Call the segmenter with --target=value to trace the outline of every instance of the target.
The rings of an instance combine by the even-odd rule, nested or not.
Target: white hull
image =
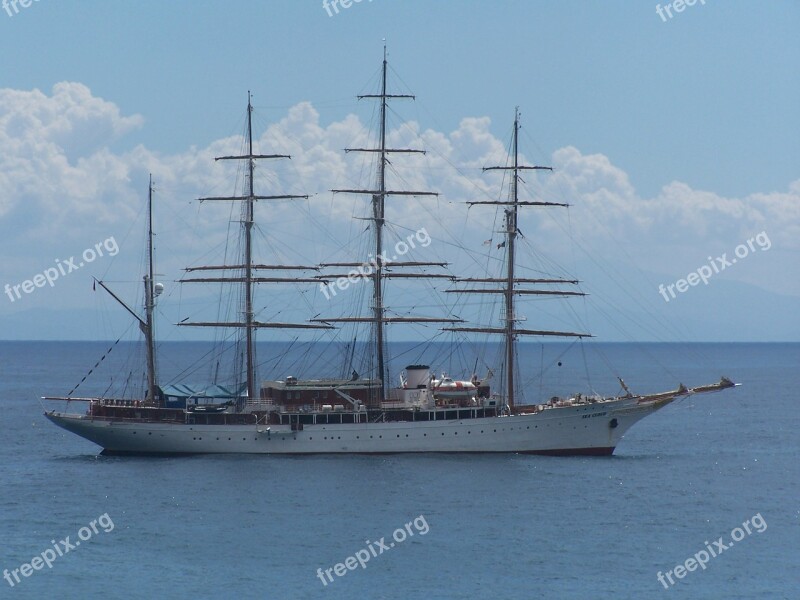
[[[45,415],[56,424],[101,446],[106,453],[159,454],[237,453],[248,454],[351,454],[449,452],[496,452],[558,454],[611,454],[623,435],[634,423],[663,406],[664,402],[639,402],[628,397],[600,403],[549,409],[532,414],[444,421],[433,421],[307,425],[300,431],[292,431],[289,425],[206,425],[108,420],[64,413],[49,412]]]

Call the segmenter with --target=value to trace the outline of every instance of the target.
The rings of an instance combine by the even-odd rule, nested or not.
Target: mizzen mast
[[[240,283],[244,286],[243,320],[232,322],[180,322],[180,326],[244,328],[245,332],[245,363],[247,396],[251,401],[259,397],[257,386],[255,348],[255,331],[260,328],[331,329],[328,325],[308,323],[289,323],[261,322],[256,320],[253,307],[254,283],[316,283],[319,279],[308,277],[254,277],[253,272],[258,269],[279,270],[316,270],[316,267],[253,264],[252,231],[254,224],[254,208],[257,201],[268,200],[307,199],[308,195],[281,194],[277,195],[259,195],[255,193],[254,176],[256,160],[263,159],[291,159],[291,155],[275,154],[256,154],[253,149],[252,118],[253,109],[251,95],[248,91],[247,120],[247,154],[216,157],[214,161],[223,160],[247,160],[247,185],[246,194],[239,196],[211,197],[200,198],[200,202],[209,201],[239,201],[244,203],[243,216],[244,255],[242,264],[195,267],[186,271],[235,270],[243,271],[242,276],[231,276],[196,278],[184,278],[180,282],[209,282]]]

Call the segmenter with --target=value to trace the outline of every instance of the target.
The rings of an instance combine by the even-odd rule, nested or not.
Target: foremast
[[[521,335],[555,337],[593,337],[587,333],[536,330],[519,328],[516,324],[524,319],[516,315],[515,295],[583,296],[582,292],[559,290],[518,288],[516,284],[577,284],[578,280],[556,279],[539,279],[517,278],[516,273],[516,242],[519,234],[518,223],[518,211],[521,206],[553,206],[566,207],[570,205],[562,203],[538,201],[520,201],[519,196],[519,184],[522,172],[528,170],[541,170],[552,171],[551,167],[519,164],[519,145],[520,115],[517,107],[515,113],[512,143],[512,164],[508,166],[497,166],[485,167],[482,171],[509,171],[511,175],[511,186],[508,200],[467,202],[468,206],[479,205],[495,205],[505,207],[505,221],[504,240],[498,247],[506,247],[505,270],[505,278],[467,278],[455,280],[461,283],[485,283],[504,284],[496,289],[478,288],[464,288],[445,290],[449,293],[501,294],[504,298],[504,309],[502,317],[502,327],[447,327],[445,331],[474,332],[504,335],[505,375],[505,397],[509,411],[513,411],[515,404],[515,359],[517,338]]]
[[[281,194],[277,195],[259,195],[255,193],[254,176],[256,160],[265,159],[291,159],[291,155],[277,154],[255,154],[253,146],[252,121],[253,108],[251,95],[248,91],[246,136],[247,146],[247,154],[215,157],[215,161],[226,160],[247,161],[247,180],[246,193],[239,196],[211,197],[200,198],[199,202],[214,201],[237,201],[243,203],[243,216],[242,225],[244,241],[243,264],[202,266],[186,268],[186,272],[201,271],[226,271],[235,270],[243,272],[241,277],[232,275],[219,277],[191,278],[182,278],[181,283],[195,282],[242,283],[244,290],[242,321],[226,322],[182,322],[177,325],[199,327],[244,328],[246,386],[247,398],[254,402],[259,396],[256,368],[255,346],[256,330],[260,328],[325,329],[332,328],[326,325],[309,323],[291,323],[261,322],[256,320],[253,305],[254,285],[258,283],[317,283],[318,279],[311,277],[255,277],[253,273],[257,270],[296,270],[300,271],[317,270],[314,266],[300,266],[255,264],[253,260],[252,231],[254,224],[254,208],[257,201],[265,201],[307,199],[308,195]]]

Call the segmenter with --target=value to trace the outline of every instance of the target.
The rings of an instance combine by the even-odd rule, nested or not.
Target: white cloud
[[[223,244],[230,205],[187,209],[186,201],[204,195],[231,195],[236,165],[213,162],[214,155],[239,153],[243,144],[237,136],[169,156],[142,145],[116,155],[108,145],[144,124],[140,115],[123,116],[115,104],[96,97],[82,83],[57,83],[49,96],[39,91],[0,90],[0,254],[8,280],[27,278],[60,256],[110,235],[127,232],[141,209],[147,172],[153,172],[160,193],[170,198],[173,220],[161,225],[170,233],[161,240],[171,251],[163,258],[171,270],[197,262],[198,255]],[[601,154],[584,155],[575,147],[564,147],[552,153],[553,173],[527,172],[523,188],[537,199],[573,204],[567,216],[563,209],[526,209],[520,225],[528,241],[559,254],[571,244],[565,229],[584,247],[602,253],[603,260],[614,261],[620,244],[628,255],[648,252],[660,270],[672,270],[675,260],[696,261],[721,249],[726,251],[764,229],[775,247],[795,253],[800,246],[800,180],[789,183],[787,190],[760,193],[738,198],[725,198],[711,191],[695,190],[677,180],[665,185],[656,198],[640,198],[626,173]],[[350,232],[363,230],[364,223],[354,221],[353,199],[347,196],[330,197],[329,188],[370,186],[374,154],[343,154],[344,147],[371,146],[368,129],[354,114],[323,127],[312,103],[303,102],[290,109],[284,118],[255,133],[259,152],[292,154],[292,161],[260,162],[257,180],[261,193],[311,194],[312,200],[295,205],[276,203],[258,209],[268,223],[279,223],[274,245],[300,239],[307,257],[330,258]],[[507,142],[494,136],[488,117],[469,117],[450,133],[421,129],[418,123],[408,122],[387,132],[392,147],[426,148],[428,155],[391,156],[390,187],[439,191],[440,199],[399,198],[388,200],[387,217],[413,228],[428,224],[461,237],[462,243],[479,251],[494,218],[489,209],[476,207],[465,213],[461,201],[497,198],[502,172],[482,172],[481,167],[505,163]],[[792,266],[791,258],[773,250],[772,259]],[[765,287],[778,289],[779,281],[759,281]]]
[[[6,219],[4,231],[10,222],[14,236],[24,235],[39,240],[66,232],[66,223],[75,224],[86,218],[106,223],[129,216],[125,211],[118,212],[107,202],[126,188],[127,168],[124,162],[106,150],[107,144],[142,124],[140,116],[122,117],[114,104],[92,96],[90,90],[82,84],[64,82],[55,85],[50,96],[38,91],[0,90],[0,215]]]

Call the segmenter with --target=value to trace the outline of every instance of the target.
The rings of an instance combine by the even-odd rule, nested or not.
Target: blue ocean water
[[[44,419],[38,396],[66,393],[110,346],[104,343],[1,342],[0,347],[0,455],[3,469],[0,478],[0,569],[14,571],[70,537],[71,550],[19,580],[0,580],[0,598],[386,598],[692,598],[797,598],[800,587],[800,416],[797,390],[800,344],[655,344],[521,345],[519,360],[530,373],[544,368],[546,378],[530,380],[528,398],[592,389],[615,393],[614,367],[634,391],[651,392],[716,381],[722,373],[745,385],[724,393],[695,397],[669,406],[630,429],[612,458],[560,458],[529,456],[411,455],[332,457],[201,456],[184,458],[100,458],[96,446],[57,428]],[[161,347],[162,377],[175,376],[206,350],[202,344],[174,344]],[[665,589],[657,578],[721,538],[728,548]],[[128,362],[108,357],[75,395],[103,392],[113,374],[125,381]],[[339,577],[332,568],[358,553],[370,560]],[[297,353],[280,371],[313,363],[305,350],[288,350]],[[410,345],[395,345],[397,361],[421,359]],[[730,546],[732,531],[757,514],[750,531]],[[454,371],[442,353],[429,362]],[[282,348],[263,346],[259,354],[264,360]],[[331,569],[333,581],[322,582],[317,570]]]

